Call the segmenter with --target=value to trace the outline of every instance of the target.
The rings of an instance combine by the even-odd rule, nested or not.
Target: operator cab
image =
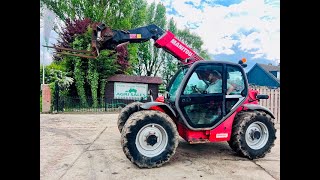
[[[172,79],[167,88],[166,102],[175,110],[181,120],[191,129],[195,130],[212,129],[229,117],[244,100],[248,94],[248,85],[244,70],[241,65],[234,63],[215,61],[198,61],[190,67],[181,68]],[[216,71],[221,76],[220,80],[214,83],[209,81],[208,77],[211,71]],[[217,91],[212,91],[208,90],[209,85],[214,85]],[[227,89],[232,87],[232,92],[227,95]]]

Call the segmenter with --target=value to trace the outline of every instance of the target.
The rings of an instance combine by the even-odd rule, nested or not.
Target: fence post
[[[105,111],[107,111],[107,97],[105,95],[104,100]]]
[[[274,110],[276,111],[274,111],[276,119],[276,122],[280,121],[278,120],[279,118],[278,114],[278,110],[280,106],[279,105],[279,89],[278,89],[276,90],[275,91],[275,109]]]
[[[56,108],[55,106],[57,112],[59,112],[59,87],[57,81],[55,84],[55,93],[54,91],[55,95],[55,104]]]
[[[260,93],[258,94],[264,94],[269,95],[269,99],[261,100],[259,103],[259,105],[261,105],[267,108],[273,113],[275,117],[275,121],[276,123],[280,123],[280,88],[275,89],[271,89],[267,87],[263,86],[262,86],[258,89]]]

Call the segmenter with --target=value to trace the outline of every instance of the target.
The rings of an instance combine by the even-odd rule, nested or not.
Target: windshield
[[[167,90],[169,94],[169,100],[171,101],[175,101],[176,95],[176,93],[188,69],[189,68],[182,68],[184,69],[180,69],[174,77],[173,75],[173,80],[172,78],[171,82],[168,87]]]

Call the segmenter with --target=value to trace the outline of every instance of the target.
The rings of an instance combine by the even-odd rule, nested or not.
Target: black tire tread
[[[274,146],[274,142],[276,138],[276,131],[274,123],[274,119],[268,114],[262,111],[244,111],[239,113],[238,113],[236,117],[235,118],[232,129],[232,134],[230,140],[231,141],[228,141],[229,146],[238,154],[241,156],[251,159],[263,158],[266,154],[270,152],[272,147]],[[272,139],[270,139],[271,143],[263,153],[258,155],[254,155],[248,151],[250,151],[250,147],[246,146],[245,139],[245,128],[250,121],[255,118],[260,116],[264,116],[268,118],[267,122],[271,124],[272,131],[270,133],[274,130],[274,135],[272,136],[269,135],[269,138],[275,137]]]
[[[138,166],[138,167],[143,168],[150,168],[159,167],[169,161],[171,157],[175,154],[176,149],[178,145],[178,140],[179,136],[177,130],[177,128],[175,124],[168,115],[159,111],[149,110],[145,110],[147,111],[139,111],[134,113],[129,117],[127,121],[123,127],[121,134],[121,144],[124,152],[126,156],[130,161]],[[173,145],[172,150],[169,154],[160,161],[162,162],[151,162],[147,160],[142,162],[140,161],[136,161],[132,156],[128,147],[128,142],[127,135],[131,133],[131,129],[135,127],[139,121],[143,121],[146,117],[151,117],[153,116],[159,116],[163,118],[169,125],[173,133],[173,139],[169,137],[168,141],[173,141]]]
[[[144,103],[136,101],[138,102],[133,102],[129,104],[123,108],[122,109],[119,114],[117,124],[119,132],[121,133],[122,130],[124,125],[129,117],[130,117],[131,114],[140,110],[140,105],[141,105]]]

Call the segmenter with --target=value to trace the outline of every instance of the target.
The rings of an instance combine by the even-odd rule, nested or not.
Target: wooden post
[[[259,104],[267,108],[273,113],[275,117],[275,121],[276,123],[280,123],[280,88],[276,89],[270,89],[266,87],[260,87],[256,90],[259,90],[260,93],[258,94],[264,94],[269,95],[269,99],[266,99],[260,100]]]

